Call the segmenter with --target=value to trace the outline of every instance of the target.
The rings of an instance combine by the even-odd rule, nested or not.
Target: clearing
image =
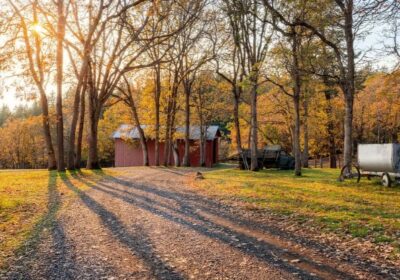
[[[193,181],[193,172],[198,169],[120,168],[94,172],[86,171],[61,174],[43,171],[29,172],[0,172],[0,196],[2,225],[0,246],[9,252],[3,259],[3,269],[0,273],[0,279],[215,279],[396,279],[400,274],[395,248],[398,231],[399,189],[385,189],[374,183],[367,182],[361,186],[340,186],[335,181],[335,171],[323,170],[307,170],[304,178],[294,178],[289,172],[265,171],[255,174],[229,169],[205,170],[205,180]],[[362,228],[358,231],[352,230],[356,225]]]

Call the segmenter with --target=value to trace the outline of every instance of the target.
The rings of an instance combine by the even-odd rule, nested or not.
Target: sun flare
[[[39,23],[35,23],[31,25],[31,29],[32,31],[37,33],[40,34],[44,34],[46,30],[43,26],[43,25]]]

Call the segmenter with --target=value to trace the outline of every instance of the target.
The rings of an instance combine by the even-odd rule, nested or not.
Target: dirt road
[[[154,168],[119,169],[121,174],[96,183],[80,178],[80,182],[89,186],[89,190],[83,191],[76,187],[73,182],[64,177],[64,181],[70,190],[78,194],[74,201],[63,208],[52,230],[45,234],[35,250],[19,260],[0,278],[9,279],[391,279],[396,279],[396,272],[381,274],[371,266],[361,265],[356,256],[348,256],[347,261],[333,258],[335,248],[326,248],[321,244],[303,239],[299,236],[295,236],[275,227],[273,223],[260,222],[245,210],[236,209],[193,191],[188,185],[188,171]]]

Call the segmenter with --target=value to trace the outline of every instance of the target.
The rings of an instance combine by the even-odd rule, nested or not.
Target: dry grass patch
[[[231,169],[223,169],[205,173],[205,180],[196,182],[196,185],[209,194],[229,199],[241,200],[247,209],[263,209],[296,219],[300,223],[318,227],[322,230],[342,234],[349,234],[354,237],[367,238],[376,243],[388,243],[396,247],[397,253],[400,253],[400,187],[388,188],[382,187],[377,180],[369,181],[363,178],[360,184],[348,182],[341,183],[337,181],[339,171],[327,169],[310,169],[304,170],[304,177],[294,177],[292,171],[265,170],[255,173]]]

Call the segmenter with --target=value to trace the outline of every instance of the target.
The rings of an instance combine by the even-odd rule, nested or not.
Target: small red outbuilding
[[[143,154],[139,139],[138,129],[134,126],[124,124],[119,127],[118,130],[113,133],[113,137],[115,142],[115,167],[139,166],[143,166]],[[207,167],[212,167],[212,165],[218,162],[219,145],[220,131],[218,126],[207,126],[206,141],[206,146],[205,150],[206,156],[205,161]],[[190,143],[190,166],[199,166],[200,160],[200,126],[192,126],[189,133]],[[148,138],[146,142],[148,147],[149,162],[150,166],[155,164],[155,140]],[[184,139],[177,139],[179,157],[181,163],[184,153],[184,148],[185,144]],[[163,163],[164,159],[164,142],[159,142],[159,151],[160,163]],[[181,127],[176,127],[176,135],[183,135],[185,129]],[[171,152],[170,164],[173,164],[173,157]],[[146,126],[142,125],[142,129],[146,130]]]

